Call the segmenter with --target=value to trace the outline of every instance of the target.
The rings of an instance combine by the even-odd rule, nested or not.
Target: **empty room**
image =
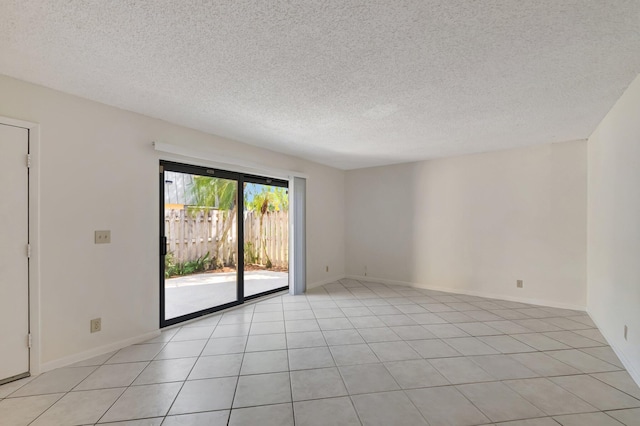
[[[1,0],[0,11],[0,426],[185,426],[389,426],[393,425],[640,426],[640,4],[638,0],[471,1],[203,0]]]

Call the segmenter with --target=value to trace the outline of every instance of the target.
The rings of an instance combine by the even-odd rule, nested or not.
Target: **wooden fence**
[[[167,239],[167,252],[172,253],[175,263],[183,263],[189,261],[193,261],[210,253],[209,257],[226,266],[236,265],[237,260],[236,243],[237,239],[236,222],[236,211],[223,211],[215,209],[200,209],[192,211],[184,209],[165,209],[165,235]],[[249,211],[244,213],[244,234],[245,262],[252,262],[265,265],[268,257],[274,267],[288,268],[288,212],[266,212],[262,218],[262,236],[260,232],[260,212]]]

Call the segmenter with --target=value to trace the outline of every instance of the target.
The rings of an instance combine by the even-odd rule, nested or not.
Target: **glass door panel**
[[[288,288],[288,244],[289,240],[288,215],[288,191],[286,187],[269,184],[250,182],[251,178],[247,178],[248,182],[244,182],[244,210],[243,214],[244,236],[244,298]]]
[[[164,321],[166,325],[197,316],[205,311],[211,311],[223,306],[239,303],[237,266],[238,262],[238,180],[179,171],[175,170],[164,170],[163,234],[164,238],[164,287]]]

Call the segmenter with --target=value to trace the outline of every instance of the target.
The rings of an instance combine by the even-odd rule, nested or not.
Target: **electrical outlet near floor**
[[[627,340],[628,333],[628,329],[627,325],[624,325],[624,339]]]
[[[94,236],[95,245],[96,244],[108,244],[111,242],[110,231],[108,230],[96,230]]]
[[[101,331],[101,318],[95,318],[97,319],[92,319],[90,322],[90,332],[93,333]]]
[[[517,280],[517,288],[523,288],[523,280]]]

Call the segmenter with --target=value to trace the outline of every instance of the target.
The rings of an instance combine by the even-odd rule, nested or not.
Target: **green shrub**
[[[189,261],[182,263],[176,263],[173,253],[169,252],[165,257],[165,276],[166,278],[178,276],[188,275],[199,272],[203,272],[210,269],[212,261],[209,259],[210,253],[208,252],[204,255],[193,261]]]
[[[247,241],[244,245],[244,255],[245,259],[244,259],[246,264],[253,264],[257,263],[258,257],[258,256],[252,243]]]

